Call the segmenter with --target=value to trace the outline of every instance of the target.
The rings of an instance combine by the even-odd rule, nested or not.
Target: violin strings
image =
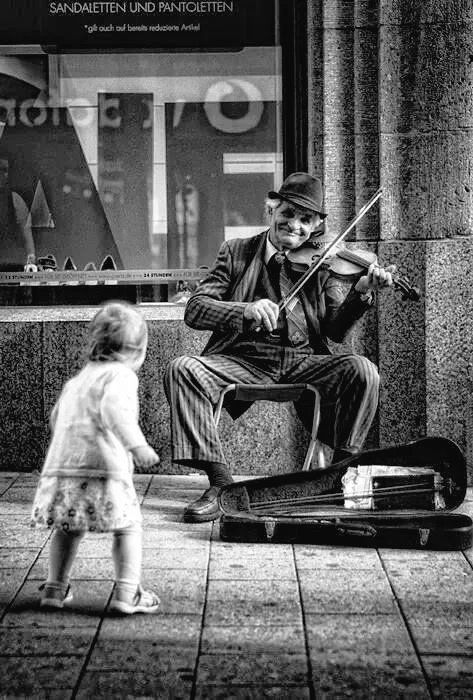
[[[289,510],[283,510],[262,514],[265,517],[275,517],[280,518],[284,517],[291,518],[289,517],[300,518],[312,518],[317,519],[321,512],[316,510],[305,510],[300,512]],[[336,514],[348,514],[351,512],[339,507],[331,510],[329,515]],[[358,513],[362,510],[369,511],[369,514],[376,512],[381,512],[374,509],[359,509]],[[391,512],[395,512],[393,508]],[[368,517],[368,512],[365,516]]]
[[[315,499],[319,501],[330,500],[334,497],[345,498],[345,494],[341,491],[334,492],[325,494],[314,494],[304,497],[294,497],[283,499],[276,499],[270,502],[272,503],[299,502],[303,502],[307,500],[311,501]],[[425,487],[430,486],[430,482],[421,482],[414,485],[405,484],[407,485],[389,486],[376,489],[376,494],[391,494],[395,495],[411,491],[419,487]],[[352,497],[365,498],[372,496],[374,492],[364,492]]]
[[[371,493],[364,493],[346,497],[333,494],[336,498],[328,497],[320,498],[316,496],[312,497],[274,500],[264,503],[250,506],[252,510],[265,510],[274,506],[299,505],[308,505],[329,504],[332,502],[347,500],[357,500],[371,498],[378,495],[399,495],[423,493],[435,493],[434,489],[428,488],[426,489],[412,489],[401,492],[396,492],[393,494],[384,494],[377,491],[375,494]]]
[[[361,257],[349,249],[344,247],[342,254],[340,256],[348,261],[352,262],[361,266],[368,268],[371,263]]]
[[[329,503],[321,504],[317,502],[309,502],[301,503],[294,502],[292,505],[289,503],[279,507],[271,504],[260,507],[254,507],[250,506],[249,511],[254,514],[258,514],[281,515],[288,512],[297,513],[299,509],[314,506],[316,510],[322,508],[326,508],[330,507],[330,510],[335,509],[345,513],[347,509],[341,504],[334,503],[330,504]],[[417,494],[432,493],[432,491],[428,489],[420,489],[411,493]],[[366,508],[360,507],[359,510],[374,510],[371,506]],[[287,511],[289,506],[291,507],[291,511]],[[347,499],[351,501],[355,499]]]
[[[319,504],[328,503],[333,501],[356,500],[370,498],[378,496],[399,495],[423,493],[434,493],[439,489],[427,488],[419,488],[425,486],[430,486],[427,482],[410,486],[386,487],[378,489],[374,492],[367,492],[356,494],[346,496],[343,492],[338,492],[322,495],[314,495],[303,497],[294,497],[282,499],[276,499],[264,502],[251,504],[249,508],[253,511],[258,510],[265,510],[275,506]]]

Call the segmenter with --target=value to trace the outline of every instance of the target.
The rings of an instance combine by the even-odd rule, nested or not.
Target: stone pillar
[[[377,7],[373,0],[333,0],[326,2],[308,3],[309,57],[309,170],[323,179],[325,188],[327,217],[325,236],[328,241],[344,230],[355,214],[379,187],[378,140],[378,61],[377,46],[378,36]],[[366,315],[349,337],[343,347],[337,347],[335,351],[359,352],[378,362],[377,316],[372,313]],[[349,245],[374,249],[379,235],[378,207],[374,206],[349,238]],[[378,443],[378,429],[375,421],[366,445],[375,447]]]
[[[380,4],[379,55],[380,180],[385,192],[381,205],[379,258],[395,261],[401,270],[421,287],[424,296],[418,306],[404,304],[392,295],[379,308],[379,363],[383,378],[380,406],[380,443],[403,441],[425,434],[437,434],[452,438],[464,449],[471,466],[472,452],[471,408],[473,353],[473,297],[471,263],[473,258],[471,173],[473,168],[473,101],[472,78],[473,52],[473,8],[471,2],[441,0],[413,3],[406,0],[383,0]]]
[[[378,63],[377,48],[378,32],[376,4],[373,0],[332,0],[308,3],[309,59],[309,167],[313,173],[323,178],[329,216],[326,223],[328,237],[332,237],[342,230],[379,186],[378,147]],[[377,240],[378,220],[377,208],[373,208],[357,229],[357,239]]]
[[[309,36],[309,169],[324,180],[329,217],[326,234],[329,238],[341,231],[379,185],[385,190],[382,199],[356,230],[351,244],[376,249],[381,263],[393,263],[423,292],[420,303],[402,301],[400,293],[380,293],[376,312],[362,322],[349,340],[349,349],[362,352],[378,363],[382,379],[378,425],[370,439],[383,445],[407,441],[426,434],[444,435],[457,441],[473,463],[473,298],[470,262],[473,258],[471,170],[473,143],[473,6],[469,0],[427,0],[421,4],[405,0],[320,0],[307,3]]]

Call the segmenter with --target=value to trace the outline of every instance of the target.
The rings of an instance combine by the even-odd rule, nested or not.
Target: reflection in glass
[[[279,186],[282,179],[280,48],[266,46],[219,53],[68,54],[52,56],[37,55],[0,57],[0,168],[7,167],[8,196],[0,183],[0,268],[22,270],[35,259],[53,256],[59,270],[100,269],[108,255],[117,269],[128,270],[197,268],[211,265],[224,238],[252,235],[266,226],[261,203],[269,190]],[[12,230],[12,192],[21,197],[24,235]],[[174,292],[188,293],[188,284],[177,286]]]

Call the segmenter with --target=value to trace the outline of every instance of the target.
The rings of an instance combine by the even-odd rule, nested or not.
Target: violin
[[[297,294],[312,276],[326,263],[330,266],[329,260],[333,259],[338,262],[337,258],[359,266],[358,273],[368,268],[374,260],[368,260],[366,256],[367,251],[363,251],[363,255],[359,252],[350,251],[344,248],[342,249],[339,244],[366,214],[382,195],[383,189],[379,188],[352,220],[346,229],[332,240],[320,255],[314,254],[314,246],[300,246],[303,249],[309,247],[309,257],[303,266],[305,270],[298,281],[283,299],[278,304],[280,311],[286,308],[292,308],[295,304]],[[411,286],[407,280],[396,275],[393,279],[395,286],[402,289],[404,298],[416,301],[420,300],[420,293],[418,289]],[[291,252],[293,259],[299,249]]]
[[[345,247],[339,247],[334,250],[332,255],[324,260],[324,267],[339,277],[354,280],[373,263],[377,263],[377,256],[374,252],[366,250],[352,250]],[[317,262],[321,254],[310,240],[298,249],[287,252],[287,258],[295,271],[304,272]],[[420,301],[420,292],[418,288],[411,285],[408,279],[397,274],[393,274],[393,285],[402,291],[402,300]]]

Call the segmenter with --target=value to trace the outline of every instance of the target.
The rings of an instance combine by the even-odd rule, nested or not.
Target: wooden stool
[[[320,394],[311,384],[231,384],[222,391],[214,412],[215,421],[218,426],[224,401],[232,394],[231,398],[235,400],[251,402],[262,400],[277,402],[293,402],[298,400],[305,390],[314,394],[314,412],[310,439],[302,470],[309,470],[317,447],[317,469],[325,469],[325,460],[322,447],[317,444],[317,435],[320,419]]]

